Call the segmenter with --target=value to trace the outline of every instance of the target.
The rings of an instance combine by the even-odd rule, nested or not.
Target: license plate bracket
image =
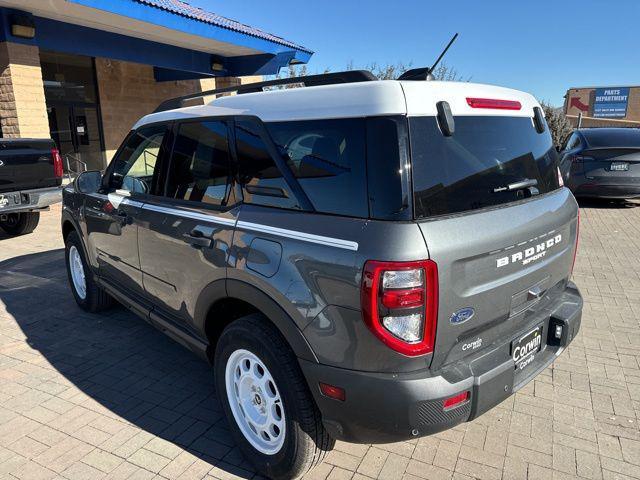
[[[610,170],[613,171],[628,171],[630,165],[626,162],[612,162],[610,166]]]
[[[516,369],[521,370],[523,369],[534,360],[535,354],[539,352],[542,348],[542,344],[543,338],[542,334],[543,326],[539,325],[524,335],[511,342],[511,354]]]

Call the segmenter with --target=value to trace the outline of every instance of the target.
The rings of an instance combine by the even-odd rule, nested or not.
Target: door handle
[[[183,236],[184,242],[188,243],[197,248],[211,248],[212,238],[205,236],[203,232],[197,229],[193,229],[190,233],[185,233]]]

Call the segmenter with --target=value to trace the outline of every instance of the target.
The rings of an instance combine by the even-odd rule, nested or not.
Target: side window
[[[243,188],[244,199],[245,203],[295,209],[300,209],[296,199],[268,151],[263,139],[253,122],[245,120],[236,120],[236,146],[239,166],[239,180]]]
[[[230,189],[229,149],[228,140],[228,128],[226,122],[220,121],[206,121],[202,122],[187,122],[179,125],[169,165],[168,183],[166,195],[171,198],[190,201],[200,202],[213,205],[222,205],[226,202]]]
[[[132,193],[143,194],[152,193],[154,181],[158,174],[156,167],[163,139],[166,132],[166,125],[154,125],[147,127],[142,127],[130,135],[115,161],[112,173],[112,185],[121,190]]]
[[[368,208],[366,172],[366,136],[364,119],[334,119],[269,123],[267,127],[271,136],[287,160],[289,167],[316,210],[325,213],[362,217],[368,217]]]
[[[564,148],[566,150],[575,148],[580,144],[580,140],[577,134],[573,133],[569,137],[566,142],[566,144]]]

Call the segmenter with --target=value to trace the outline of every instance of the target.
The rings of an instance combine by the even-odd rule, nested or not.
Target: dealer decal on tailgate
[[[516,341],[512,342],[512,357],[517,368],[521,370],[533,361],[536,353],[541,350],[542,342],[542,336],[541,334],[542,326],[540,326],[531,331]]]

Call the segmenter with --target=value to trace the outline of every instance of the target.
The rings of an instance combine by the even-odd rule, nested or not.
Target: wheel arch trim
[[[194,320],[197,327],[204,333],[207,329],[208,313],[216,302],[227,299],[239,300],[248,304],[267,317],[281,333],[297,357],[311,362],[318,363],[318,359],[303,334],[294,321],[274,299],[256,287],[247,283],[232,279],[214,281],[203,289],[196,303],[194,314]],[[209,346],[215,349],[215,344]]]

